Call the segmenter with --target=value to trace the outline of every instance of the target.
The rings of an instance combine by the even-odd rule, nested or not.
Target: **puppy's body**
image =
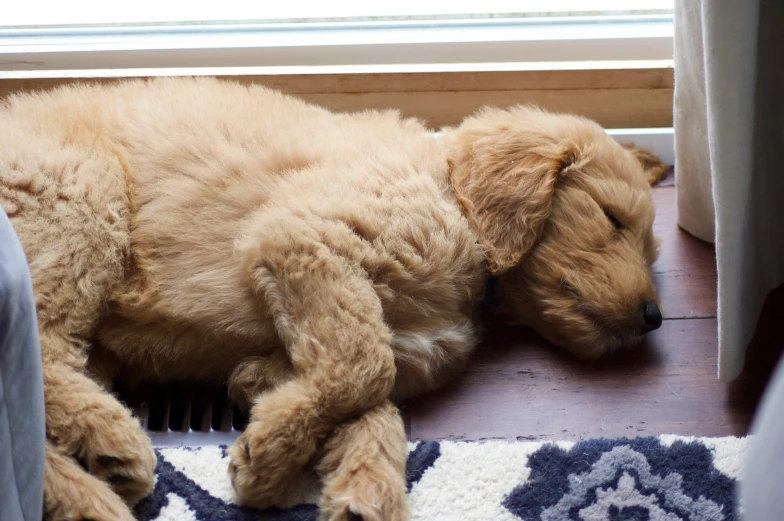
[[[133,371],[124,370],[122,376],[136,379],[178,379],[225,382],[240,362],[283,348],[265,302],[252,290],[248,266],[243,265],[243,236],[264,231],[253,228],[257,221],[285,212],[323,224],[325,233],[334,233],[332,246],[355,259],[373,282],[394,335],[400,394],[418,391],[439,380],[440,374],[454,365],[459,367],[473,344],[471,316],[477,298],[481,296],[483,255],[450,191],[446,160],[437,141],[426,137],[427,129],[414,120],[401,121],[395,113],[335,114],[259,87],[250,88],[211,81],[130,82],[111,89],[82,88],[63,90],[37,104],[12,103],[0,126],[8,134],[20,134],[20,126],[38,125],[24,140],[38,134],[67,144],[70,160],[82,166],[65,177],[62,172],[38,171],[36,180],[62,200],[68,190],[76,194],[65,205],[54,205],[51,219],[69,219],[69,211],[58,212],[56,206],[74,207],[93,214],[97,226],[113,230],[111,264],[97,330],[100,343]],[[29,251],[39,234],[39,215],[20,208],[12,174],[2,200]],[[39,246],[50,250],[58,249],[55,229],[40,230],[46,238]],[[38,143],[9,143],[24,158],[24,148],[46,146]],[[35,280],[53,277],[49,268]],[[83,193],[91,193],[93,201],[80,200]],[[86,161],[97,155],[102,160],[93,165]]]
[[[53,518],[131,519],[118,494],[131,504],[151,489],[155,458],[137,422],[93,380],[182,380],[227,383],[235,398],[253,405],[250,424],[231,452],[230,474],[240,501],[259,507],[283,503],[286,490],[308,462],[317,461],[325,485],[321,506],[323,519],[405,519],[405,438],[399,414],[389,400],[434,388],[463,366],[476,341],[474,317],[489,274],[498,275],[502,306],[558,343],[590,357],[632,342],[661,322],[648,267],[655,257],[651,195],[641,165],[591,121],[524,108],[481,112],[437,140],[416,120],[401,120],[396,112],[338,115],[269,90],[211,80],[163,79],[127,82],[109,87],[73,87],[38,95],[11,97],[0,109],[0,204],[11,218],[28,256],[36,297],[46,389],[47,448],[46,507]]]

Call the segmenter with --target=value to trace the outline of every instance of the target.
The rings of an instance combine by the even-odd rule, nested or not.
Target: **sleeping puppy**
[[[155,456],[139,423],[107,390],[113,379],[228,383],[235,399],[251,406],[250,424],[231,450],[230,476],[240,503],[261,507],[285,503],[287,491],[309,464],[316,464],[324,485],[320,511],[323,519],[405,520],[408,516],[405,478],[406,443],[402,421],[392,401],[433,389],[460,371],[477,342],[477,309],[492,276],[500,311],[530,325],[552,342],[587,358],[636,344],[662,321],[649,270],[658,249],[652,233],[654,210],[647,174],[638,160],[590,120],[531,108],[485,109],[434,139],[422,124],[391,111],[339,115],[270,90],[209,79],[158,79],[105,86],[73,86],[46,93],[10,97],[0,108],[0,204],[10,216],[28,257],[36,296],[45,382],[47,437],[45,508],[50,519],[131,520],[129,507],[152,490]]]

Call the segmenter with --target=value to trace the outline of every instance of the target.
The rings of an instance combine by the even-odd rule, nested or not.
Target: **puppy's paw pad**
[[[382,518],[378,518],[375,514],[365,515],[359,513],[359,508],[355,506],[350,506],[348,507],[338,508],[327,510],[322,510],[321,521],[375,521]]]
[[[120,460],[118,457],[106,455],[99,455],[95,458],[95,462],[100,466],[107,467]]]
[[[360,514],[356,513],[352,510],[350,508],[345,512],[345,517],[347,521],[364,521],[364,517]]]
[[[93,475],[107,482],[116,493],[123,498],[127,504],[133,505],[143,497],[152,492],[154,481],[154,473],[157,462],[154,452],[146,438],[137,437],[136,443],[131,442],[124,446],[116,446],[113,455],[101,454],[94,456],[87,455],[87,470]]]
[[[122,474],[111,474],[106,476],[106,480],[113,486],[118,486],[127,485],[133,482],[134,480],[133,478]]]
[[[344,481],[340,480],[337,487],[335,482],[327,484],[321,500],[322,521],[407,521],[409,517],[409,508],[404,483],[401,487],[395,486],[394,479],[384,482],[375,481],[380,477],[361,473],[351,475],[350,479]]]

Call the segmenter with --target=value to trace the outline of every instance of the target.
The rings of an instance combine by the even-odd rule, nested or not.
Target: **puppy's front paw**
[[[131,506],[135,505],[139,500],[152,492],[154,484],[154,473],[157,463],[155,455],[149,440],[136,419],[129,414],[124,414],[110,422],[102,422],[99,428],[93,427],[86,438],[81,455],[91,474],[107,482],[111,488]]]
[[[115,494],[104,484],[97,479],[92,484],[87,486],[83,483],[77,484],[71,487],[77,493],[68,493],[56,499],[45,500],[45,510],[43,519],[47,521],[136,521],[127,506],[120,497]]]
[[[408,521],[410,514],[406,491],[405,479],[394,469],[383,465],[374,468],[360,467],[341,469],[326,481],[320,504],[321,521]]]
[[[156,460],[155,455],[146,436],[138,436],[136,440],[123,444],[119,444],[105,454],[98,454],[92,453],[88,455],[87,466],[90,473],[106,481],[116,494],[122,497],[127,504],[133,506],[141,499],[152,492],[154,484],[154,473],[156,466]],[[135,437],[129,433],[126,433],[126,439]]]
[[[157,461],[149,439],[136,419],[121,405],[113,400],[101,400],[101,407],[96,407],[83,412],[69,424],[70,429],[66,437],[50,426],[53,442],[60,447],[61,452],[72,454],[91,474],[107,483],[127,504],[132,506],[145,496],[152,492],[154,484],[154,473]]]
[[[408,497],[406,491],[406,482],[402,465],[391,460],[384,451],[372,446],[366,450],[351,450],[341,458],[340,463],[324,476],[324,488],[321,494],[321,521],[408,521],[409,515]]]
[[[230,456],[229,473],[238,500],[242,504],[259,508],[266,508],[272,506],[281,506],[285,504],[288,487],[295,481],[316,450],[315,442],[305,429],[293,424],[265,421],[253,421],[247,427],[244,433],[227,452]]]
[[[47,455],[44,488],[44,520],[49,521],[134,521],[134,517],[122,498],[112,491],[106,483],[87,473],[70,458],[56,453],[52,448]]]

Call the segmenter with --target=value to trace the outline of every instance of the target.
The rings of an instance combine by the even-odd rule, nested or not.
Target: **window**
[[[498,18],[563,16],[654,15],[672,15],[674,0],[542,0],[422,1],[402,0],[385,3],[342,1],[327,2],[294,0],[283,3],[258,2],[251,3],[244,0],[192,3],[141,0],[131,3],[112,3],[90,0],[79,0],[68,2],[35,0],[15,6],[13,11],[6,11],[0,27],[21,27],[109,24],[252,22],[307,23],[330,21],[428,20],[489,17]]]
[[[283,0],[279,2],[139,0],[123,3],[89,0],[28,0],[3,11],[0,21],[0,97],[9,93],[48,88],[76,81],[110,81],[114,78],[165,75],[216,75],[247,83],[264,84],[337,111],[396,108],[404,115],[421,118],[434,128],[455,124],[483,105],[506,106],[530,102],[552,110],[586,115],[615,132],[619,139],[636,141],[665,158],[672,156],[672,49],[674,0],[404,0],[385,2]]]
[[[672,60],[672,22],[673,0],[570,0],[400,1],[384,3],[339,1],[325,2],[295,0],[284,2],[253,2],[234,0],[215,2],[183,2],[144,0],[121,4],[89,0],[31,0],[4,11],[0,27],[0,71],[25,71],[182,68],[189,67],[355,67],[446,66],[450,64],[495,64],[606,61]]]

